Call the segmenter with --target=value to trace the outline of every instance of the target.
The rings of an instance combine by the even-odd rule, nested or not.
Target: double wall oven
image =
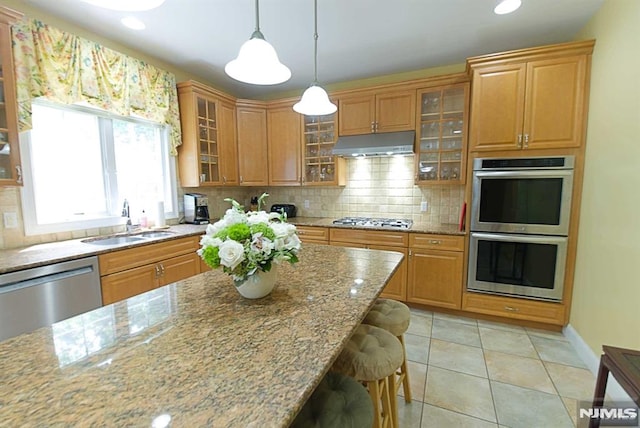
[[[573,183],[574,156],[559,157],[505,158],[480,158],[474,160],[470,231],[470,244],[467,289],[471,291],[553,301],[562,301]]]

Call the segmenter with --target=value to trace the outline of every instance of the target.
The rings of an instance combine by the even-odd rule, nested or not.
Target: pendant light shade
[[[328,95],[325,90],[316,84],[313,84],[305,90],[300,101],[293,106],[294,111],[306,115],[326,115],[331,114],[337,111],[337,106],[330,101]]]
[[[499,0],[495,8],[494,9],[494,13],[502,15],[503,14],[507,14],[512,12],[518,9],[521,5],[521,0]]]
[[[300,101],[293,106],[293,110],[301,114],[311,116],[332,114],[337,111],[337,106],[331,102],[325,90],[318,85],[317,74],[317,41],[318,37],[317,26],[317,0],[314,0],[314,21],[315,25],[314,30],[314,81],[310,87],[305,90]]]
[[[279,61],[278,55],[272,45],[267,42],[260,30],[259,25],[259,11],[258,0],[255,1],[256,19],[256,28],[250,39],[242,45],[237,58],[226,64],[225,69],[226,74],[236,80],[246,83],[258,85],[272,85],[282,83],[288,80],[291,76],[291,71]]]

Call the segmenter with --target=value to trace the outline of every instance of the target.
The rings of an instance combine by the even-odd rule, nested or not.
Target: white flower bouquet
[[[287,261],[293,264],[298,261],[297,254],[301,247],[301,243],[297,235],[295,226],[286,222],[286,215],[282,213],[268,213],[260,209],[268,194],[264,193],[258,200],[258,211],[244,212],[244,208],[239,203],[232,199],[224,199],[233,205],[219,221],[207,226],[206,234],[202,236],[200,243],[201,247],[197,252],[207,265],[214,269],[221,267],[225,273],[232,275],[236,285],[258,271],[270,272],[273,262]]]

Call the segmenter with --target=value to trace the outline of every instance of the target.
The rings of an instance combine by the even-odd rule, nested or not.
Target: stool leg
[[[379,380],[383,385],[384,390],[382,396],[382,427],[398,428],[394,421],[393,407],[392,403],[393,391],[395,391],[395,385],[394,378],[395,374],[394,374],[381,380]]]
[[[392,375],[387,378],[390,403],[390,407],[392,426],[395,428],[399,427],[398,417],[397,396],[396,374],[395,371]]]
[[[382,428],[381,411],[382,413],[381,404],[381,395],[380,386],[378,381],[368,381],[366,385],[373,404],[374,412],[374,428]]]
[[[401,384],[403,386],[404,394],[404,398],[406,403],[411,403],[412,399],[410,384],[409,373],[407,364],[407,360],[405,344],[403,335],[397,337],[402,345],[404,359],[400,368],[401,375],[398,384],[398,389]]]

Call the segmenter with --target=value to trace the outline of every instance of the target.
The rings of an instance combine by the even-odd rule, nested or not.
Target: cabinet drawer
[[[524,299],[517,299],[506,297],[466,292],[463,296],[463,304],[462,309],[466,311],[485,314],[545,323],[559,325],[564,325],[565,306],[560,303],[543,302]]]
[[[345,229],[341,228],[330,228],[330,241],[333,245],[334,242],[350,243],[368,245],[381,245],[399,247],[407,247],[408,243],[408,234],[403,232],[391,232],[375,230]]]
[[[195,252],[199,247],[199,237],[193,236],[147,245],[111,252],[99,256],[99,264],[101,276],[141,266],[191,252]]]
[[[319,243],[323,243],[325,244],[329,242],[329,228],[325,227],[305,226],[296,226],[297,232],[301,241],[306,242]]]
[[[420,248],[441,250],[454,251],[464,251],[464,236],[439,235],[429,234],[411,233],[409,236],[409,246],[412,248]]]

